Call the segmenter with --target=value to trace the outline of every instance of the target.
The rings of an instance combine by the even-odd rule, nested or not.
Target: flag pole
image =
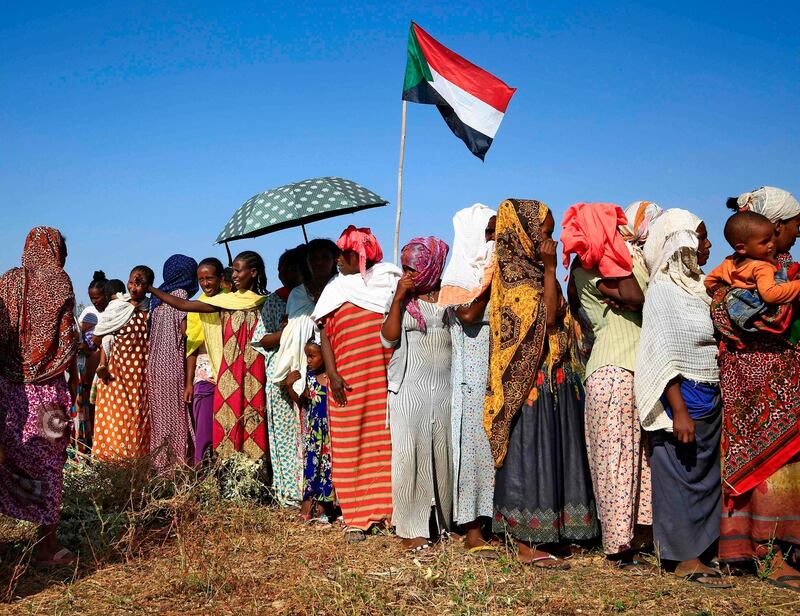
[[[401,132],[398,172],[397,199],[396,221],[394,239],[394,263],[399,266],[399,240],[402,205],[402,184],[404,156],[406,133],[407,100],[402,100],[402,107]]]

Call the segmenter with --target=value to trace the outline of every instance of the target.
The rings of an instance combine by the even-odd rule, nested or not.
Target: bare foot
[[[301,504],[300,510],[298,516],[301,521],[306,521],[310,520],[312,516],[312,512],[313,504],[311,500],[304,500]]]
[[[491,545],[484,538],[480,527],[476,526],[468,529],[464,537],[464,547],[467,549]]]

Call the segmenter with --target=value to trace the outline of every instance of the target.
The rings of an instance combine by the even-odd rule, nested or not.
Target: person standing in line
[[[710,588],[728,588],[732,585],[722,578],[718,569],[708,566],[716,555],[721,507],[720,442],[722,423],[717,347],[709,309],[710,299],[704,290],[702,266],[707,262],[711,245],[704,222],[686,210],[668,209],[652,224],[644,255],[650,277],[643,313],[642,331],[634,379],[635,393],[641,424],[650,435],[650,456],[653,484],[653,530],[656,549],[661,561],[672,563],[675,574]]]
[[[21,267],[12,268],[0,277],[0,369],[0,405],[3,409],[0,433],[0,514],[37,524],[39,535],[34,557],[38,564],[56,566],[68,565],[75,561],[76,556],[58,544],[56,533],[59,522],[63,488],[63,474],[69,440],[69,410],[76,395],[79,334],[75,325],[75,299],[71,281],[64,269],[67,253],[66,241],[58,230],[50,227],[36,227],[29,232],[23,250]],[[69,385],[64,375],[69,373]]]
[[[513,538],[520,563],[546,569],[569,569],[569,565],[556,555],[566,551],[570,542],[592,540],[599,531],[583,433],[584,398],[573,323],[556,278],[556,243],[553,239],[555,222],[549,208],[539,201],[510,199],[500,204],[497,217],[495,251],[496,266],[490,300],[490,362],[484,421],[497,471],[494,495],[494,531]]]
[[[321,326],[321,345],[328,378],[329,405],[328,410],[332,454],[333,480],[346,528],[347,542],[364,541],[366,532],[374,526],[387,526],[392,518],[391,456],[391,437],[386,421],[388,384],[387,367],[391,352],[383,347],[380,334],[385,306],[396,286],[402,272],[392,264],[381,262],[383,254],[377,239],[369,229],[358,229],[351,225],[342,234],[337,243],[341,253],[338,260],[340,274],[328,283],[316,304],[311,318]]]
[[[162,470],[177,464],[186,464],[190,443],[190,420],[184,393],[186,378],[186,314],[155,298],[151,301],[148,370],[147,381],[151,428],[150,435],[150,449],[155,467]],[[192,258],[179,253],[168,258],[163,267],[163,282],[158,288],[163,292],[184,299],[194,296],[199,288],[197,280],[197,262]]]
[[[452,456],[450,414],[451,398],[451,338],[445,308],[437,306],[441,277],[449,248],[446,243],[435,237],[413,238],[401,251],[401,261],[404,273],[393,296],[387,303],[381,337],[384,347],[394,350],[388,369],[388,408],[392,447],[392,483],[393,523],[404,548],[415,554],[432,546],[429,536],[433,502],[435,525],[440,534],[449,530],[452,522]]]
[[[595,340],[586,365],[584,378],[586,446],[602,532],[603,548],[608,558],[625,570],[653,570],[654,566],[638,557],[639,551],[651,543],[652,503],[650,471],[646,445],[635,407],[633,381],[641,327],[641,313],[647,282],[647,273],[643,258],[633,258],[633,249],[625,241],[619,229],[628,222],[619,206],[607,203],[580,203],[569,208],[564,216],[561,235],[565,268],[569,268],[570,255],[576,254],[570,273],[576,300],[590,321]]]

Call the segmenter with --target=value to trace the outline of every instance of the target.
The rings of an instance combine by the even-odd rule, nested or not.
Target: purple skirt
[[[199,381],[194,384],[193,395],[193,420],[195,436],[194,449],[194,464],[198,465],[206,458],[210,458],[213,448],[212,430],[213,426],[213,403],[216,384],[206,381]]]

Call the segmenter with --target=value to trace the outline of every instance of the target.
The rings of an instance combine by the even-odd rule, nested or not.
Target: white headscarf
[[[646,201],[637,201],[630,204],[625,210],[625,214],[627,221],[626,230],[630,237],[628,241],[638,244],[644,244],[649,235],[649,230],[652,223],[665,211],[657,203]]]
[[[709,307],[710,300],[705,291],[702,271],[697,263],[698,240],[695,228],[703,221],[686,210],[668,209],[652,226],[644,251],[651,277],[644,303],[642,328],[636,367],[634,374],[634,393],[642,427],[646,430],[672,429],[672,422],[667,415],[660,400],[668,383],[677,376],[702,383],[719,383],[719,372],[716,359],[717,349]]]
[[[98,336],[102,336],[110,333],[114,333],[128,323],[134,312],[136,306],[130,303],[131,296],[126,293],[118,293],[108,304],[105,310],[99,315],[97,324],[94,329],[94,335]]]
[[[775,187],[765,186],[756,190],[744,193],[738,197],[737,201],[740,211],[749,210],[764,215],[774,223],[792,218],[800,214],[800,204],[791,193]]]
[[[457,287],[469,292],[480,291],[484,281],[484,272],[492,257],[494,242],[485,240],[485,230],[490,219],[496,215],[496,211],[480,203],[476,204],[457,212],[453,218],[454,238],[450,260],[442,274],[441,286]]]
[[[644,256],[651,280],[666,279],[699,298],[709,305],[711,300],[708,296],[703,283],[704,275],[697,262],[696,255],[699,244],[696,231],[702,220],[686,210],[674,208],[666,210],[651,226],[648,240],[643,248]]]

